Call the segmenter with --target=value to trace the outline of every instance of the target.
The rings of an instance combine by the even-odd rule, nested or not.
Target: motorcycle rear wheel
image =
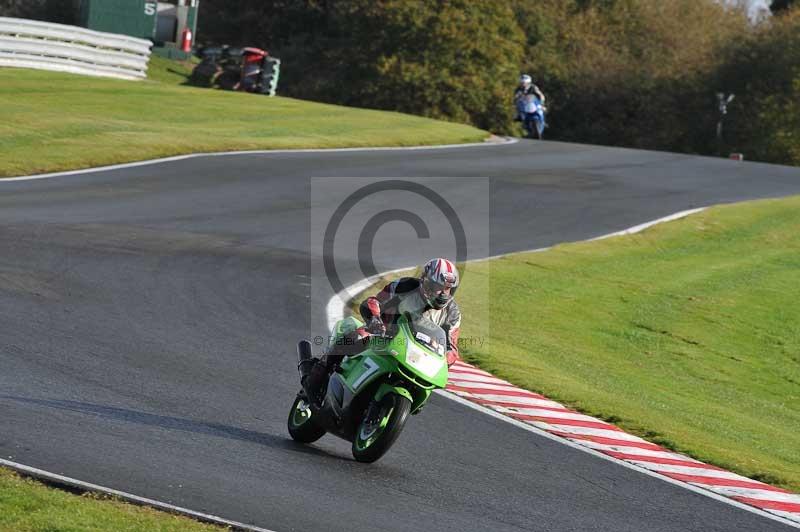
[[[325,429],[319,427],[314,423],[309,405],[307,400],[303,394],[298,394],[290,410],[287,423],[288,431],[293,440],[302,443],[311,443],[318,440],[326,433]]]
[[[389,393],[381,399],[378,409],[378,414],[369,419],[364,419],[359,425],[352,444],[352,454],[358,462],[371,463],[382,457],[394,443],[402,430],[408,417],[412,404],[407,398],[393,393]]]

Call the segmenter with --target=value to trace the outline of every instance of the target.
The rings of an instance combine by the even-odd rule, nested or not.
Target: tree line
[[[0,0],[0,16],[6,17],[25,18],[73,25],[77,23],[79,10],[80,0]]]
[[[435,0],[201,0],[199,40],[204,43],[262,46],[283,60],[280,91],[284,95],[348,105],[386,109],[472,124],[502,134],[518,132],[511,108],[511,95],[521,72],[530,73],[548,97],[550,139],[702,154],[744,153],[748,159],[800,165],[800,0],[774,0],[772,17],[756,23],[747,18],[745,10],[716,0]],[[68,17],[73,0],[0,0],[0,14],[27,9],[27,16],[37,18],[32,11],[50,10],[50,16]],[[720,113],[716,94],[736,94],[728,106],[721,141],[716,134]]]
[[[283,60],[281,92],[286,95],[343,104],[388,109],[471,124],[502,134],[517,132],[509,101],[520,72],[530,73],[548,96],[551,139],[703,154],[745,153],[749,159],[800,165],[800,8],[794,0],[775,0],[774,16],[755,24],[744,11],[714,0],[403,0],[239,0],[234,8],[225,0],[203,0],[200,37],[210,41],[262,45]],[[717,94],[735,94],[724,118],[722,140],[716,134],[720,113]]]
[[[283,60],[281,92],[286,95],[343,104],[394,110],[467,123],[503,134],[517,132],[509,100],[520,72],[530,73],[548,96],[551,139],[705,154],[744,152],[748,158],[800,165],[800,116],[797,107],[800,96],[800,14],[787,0],[776,2],[776,15],[759,23],[748,20],[744,9],[735,9],[714,0],[607,0],[239,0],[234,10],[226,0],[203,0],[200,37],[210,41],[262,45]],[[720,115],[716,93],[737,95],[728,106],[722,142],[715,135]]]

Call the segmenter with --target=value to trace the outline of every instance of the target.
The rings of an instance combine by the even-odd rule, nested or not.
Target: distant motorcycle
[[[546,110],[540,99],[533,95],[525,95],[517,100],[517,112],[527,136],[533,138],[543,139],[543,133],[546,126]]]

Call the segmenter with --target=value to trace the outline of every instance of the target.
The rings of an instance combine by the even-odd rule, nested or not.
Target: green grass
[[[466,359],[522,387],[539,392],[665,446],[751,477],[800,492],[800,197],[717,207],[678,221],[655,226],[639,234],[600,241],[562,245],[545,252],[515,255],[470,265],[458,298],[465,317],[462,335],[469,337],[475,328],[470,319],[488,309],[491,319],[488,343],[461,349]],[[490,302],[470,288],[489,277]]]
[[[0,531],[28,532],[147,531],[211,532],[224,529],[203,524],[190,519],[88,494],[79,496],[61,490],[48,487],[34,480],[23,478],[5,469],[0,468]]]
[[[139,82],[97,78],[33,70],[1,68],[0,76],[0,177],[82,168],[197,152],[284,148],[312,148],[419,145],[479,141],[487,137],[489,133],[467,126],[396,113],[343,107],[291,99],[181,86],[192,65],[153,58],[149,80]]]
[[[172,60],[155,55],[152,55],[149,62],[148,75],[148,80],[163,83],[177,85],[186,83],[195,65],[199,63],[199,60],[195,58],[185,61],[180,61]]]

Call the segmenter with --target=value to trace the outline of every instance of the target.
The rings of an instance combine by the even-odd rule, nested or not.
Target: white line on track
[[[188,154],[149,160],[141,161],[70,171],[58,172],[26,176],[0,178],[0,183],[44,179],[74,175],[86,174],[145,166],[179,161],[196,158],[247,155],[266,155],[312,153],[330,153],[376,151],[425,151],[434,150],[500,146],[518,143],[519,139],[506,137],[499,141],[489,141],[477,143],[425,146],[349,148],[293,149],[259,150],[215,152]]]
[[[578,442],[552,434],[540,427],[558,431],[578,434],[595,435],[634,441],[647,441],[624,432],[565,425],[549,424],[536,421],[524,422],[472,401],[467,397],[445,390],[435,390],[437,394],[480,412],[548,439],[649,476],[780,523],[800,529],[800,522],[796,521],[797,514],[772,510],[771,513],[735,500],[711,490],[726,492],[719,487],[701,487],[662,475],[658,471],[731,479],[751,480],[731,472],[712,469],[706,469],[638,461],[628,462],[603,453],[586,445],[585,441]],[[326,307],[326,314],[329,331],[343,317],[348,298],[357,295],[385,276],[412,269],[417,265],[411,265],[372,276],[353,284],[331,297]],[[635,234],[657,224],[675,220],[703,211],[707,207],[702,207],[679,212],[623,230],[592,238],[587,241],[599,240],[617,236]],[[492,399],[499,402],[524,402],[535,405],[550,404],[564,406],[551,401],[510,396],[496,395]],[[547,251],[550,247],[496,255],[470,261],[479,262],[525,253]],[[629,448],[631,453],[643,456],[656,452]],[[680,456],[687,464],[698,463],[687,457]],[[457,386],[470,386],[464,382],[459,382]],[[480,398],[486,399],[490,396],[481,394]],[[486,377],[494,377],[487,373]],[[499,410],[504,407],[495,407]],[[610,446],[600,445],[605,448]]]
[[[172,513],[183,515],[202,521],[216,524],[250,532],[276,532],[271,530],[225,519],[218,516],[203,513],[121,491],[71,478],[3,459],[0,459],[0,465],[4,466],[26,475],[50,482],[69,486],[90,492],[101,493],[114,496],[134,504],[149,506]]]

